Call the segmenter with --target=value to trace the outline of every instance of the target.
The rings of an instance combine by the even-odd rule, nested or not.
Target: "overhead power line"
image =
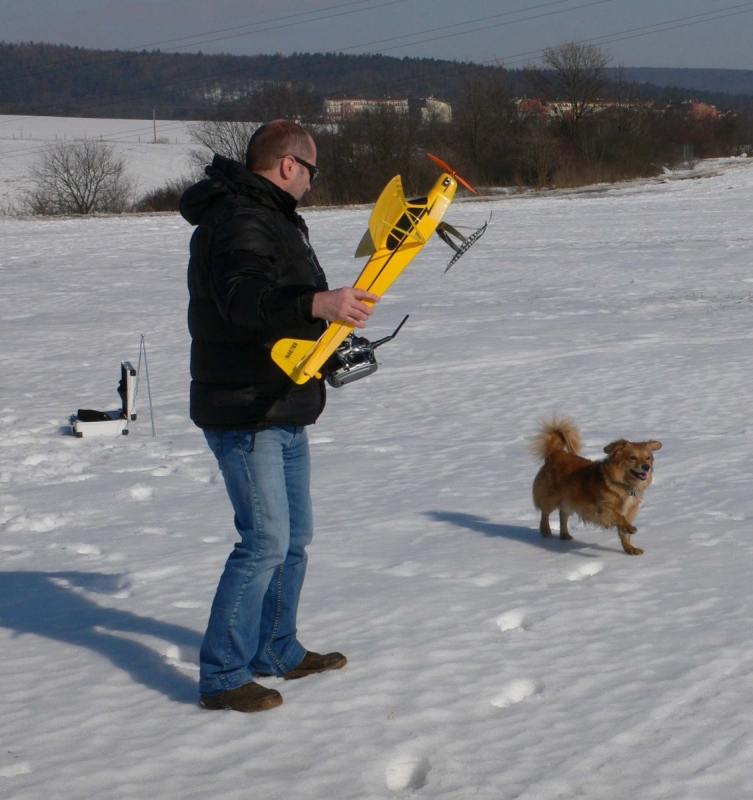
[[[128,49],[139,50],[152,47],[161,47],[179,42],[187,42],[191,40],[199,40],[179,47],[201,45],[223,39],[205,39],[204,37],[233,32],[228,38],[279,29],[321,20],[336,16],[370,10],[400,3],[408,2],[408,0],[392,0],[368,7],[326,16],[317,17],[313,20],[300,20],[301,17],[310,17],[314,15],[334,10],[338,10],[352,6],[360,6],[373,0],[354,0],[350,2],[334,5],[312,11],[300,12],[266,20],[260,22],[241,25],[193,34],[188,36],[141,45]],[[259,26],[285,22],[298,18],[299,21],[258,30]],[[257,30],[242,31],[246,28],[257,28]],[[177,48],[167,48],[172,50]]]
[[[364,47],[370,47],[381,44],[422,35],[478,23],[487,23],[492,20],[553,6],[568,2],[568,7],[543,13],[497,23],[491,25],[487,24],[467,30],[421,40],[408,42],[388,48],[379,48],[379,53],[387,52],[405,47],[418,45],[492,29],[514,25],[524,22],[545,18],[612,2],[616,0],[593,0],[577,5],[570,5],[571,0],[557,0],[557,2],[550,2],[520,10],[506,12],[450,25],[389,38],[347,48],[348,51]]]

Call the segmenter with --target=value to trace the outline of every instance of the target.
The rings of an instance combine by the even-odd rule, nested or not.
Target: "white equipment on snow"
[[[121,378],[118,390],[123,405],[120,409],[104,412],[85,409],[79,409],[77,414],[70,416],[70,422],[73,434],[78,438],[126,435],[130,432],[127,426],[130,421],[136,420],[137,416],[134,411],[138,371],[127,361],[122,361],[121,366]]]

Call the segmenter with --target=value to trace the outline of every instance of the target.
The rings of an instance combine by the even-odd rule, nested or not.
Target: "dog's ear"
[[[604,447],[604,452],[611,455],[612,453],[621,448],[628,443],[626,439],[621,439],[610,443]]]
[[[651,440],[646,443],[649,448],[653,451],[660,450],[662,447],[662,443],[656,440]]]

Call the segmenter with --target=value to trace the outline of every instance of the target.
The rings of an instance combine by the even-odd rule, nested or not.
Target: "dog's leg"
[[[573,538],[570,534],[568,530],[568,522],[569,514],[565,512],[561,507],[559,511],[560,527],[560,539],[565,540],[572,540]]]
[[[541,535],[548,538],[552,536],[552,533],[549,521],[549,514],[552,512],[548,512],[542,509],[541,514],[540,527],[540,531]]]
[[[637,530],[634,526],[630,525],[626,528],[618,528],[618,532],[624,551],[629,555],[638,555],[643,554],[643,550],[639,548],[635,547],[631,544],[631,534],[637,532]]]
[[[631,535],[637,533],[637,528],[631,524],[625,516],[617,510],[613,508],[603,509],[598,519],[593,520],[605,528],[616,528],[624,550],[629,555],[639,555],[643,553],[642,549],[634,547],[631,542]]]

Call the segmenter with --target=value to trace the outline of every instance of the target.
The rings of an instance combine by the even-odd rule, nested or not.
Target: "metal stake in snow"
[[[151,392],[149,375],[145,340],[145,336],[142,332],[141,338],[138,365],[137,366],[137,375],[140,376],[140,371],[142,356],[143,356],[146,378],[150,412],[150,416],[152,431],[152,437],[156,436]],[[136,396],[138,391],[138,383],[137,381],[136,390]]]

